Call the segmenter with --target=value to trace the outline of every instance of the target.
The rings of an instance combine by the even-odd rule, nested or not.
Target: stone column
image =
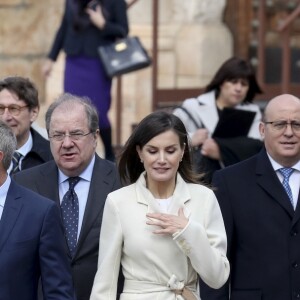
[[[172,22],[176,23],[180,21],[181,25],[175,38],[175,52],[177,68],[176,69],[176,87],[181,88],[188,88],[203,87],[209,82],[216,71],[224,61],[233,55],[233,43],[232,36],[226,25],[222,22],[224,9],[226,4],[226,0],[190,0],[188,1],[174,0],[174,4],[177,8],[173,16]]]

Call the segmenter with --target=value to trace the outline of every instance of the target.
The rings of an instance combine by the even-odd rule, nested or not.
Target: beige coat
[[[218,203],[212,191],[204,186],[193,184],[188,184],[178,175],[172,202],[169,209],[169,213],[177,215],[179,207],[184,207],[185,215],[189,217],[189,222],[185,229],[173,236],[166,235],[162,236],[153,234],[154,227],[146,224],[146,212],[160,212],[160,208],[153,196],[147,188],[143,173],[136,183],[118,190],[109,194],[106,202],[100,238],[100,245],[98,267],[90,300],[115,300],[119,267],[121,262],[125,279],[125,286],[120,300],[166,300],[183,299],[181,295],[176,295],[172,290],[175,286],[167,287],[171,277],[176,280],[179,287],[184,285],[193,291],[197,299],[201,299],[197,290],[197,273],[210,287],[219,288],[225,283],[229,275],[229,265],[226,255],[227,241],[223,221]]]

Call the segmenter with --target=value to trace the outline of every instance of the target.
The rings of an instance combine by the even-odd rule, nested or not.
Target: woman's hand
[[[96,9],[88,8],[86,9],[86,13],[88,14],[91,21],[94,25],[100,29],[103,29],[106,23],[106,21],[103,15],[102,10],[99,4],[94,8]]]
[[[208,137],[208,131],[209,130],[201,128],[203,129],[199,129],[194,132],[191,138],[192,145],[195,146],[199,146],[203,144],[204,142]]]
[[[161,229],[157,229],[153,231],[153,233],[158,234],[169,234],[171,235],[185,228],[188,223],[188,218],[185,217],[184,213],[183,208],[180,208],[178,212],[178,216],[169,214],[159,213],[147,213],[146,215],[148,219],[149,220],[145,223],[147,224],[161,227]]]
[[[43,64],[41,68],[41,72],[44,78],[47,78],[50,74],[52,70],[54,62],[50,59],[48,57]]]
[[[218,145],[215,141],[214,139],[210,138],[206,140],[205,141],[202,146],[201,150],[201,154],[212,159],[218,160],[222,159],[221,158],[220,150]]]

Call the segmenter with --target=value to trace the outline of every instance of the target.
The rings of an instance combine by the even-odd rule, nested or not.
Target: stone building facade
[[[158,85],[162,88],[196,88],[204,86],[209,80],[221,63],[233,54],[233,45],[231,33],[223,21],[223,15],[226,4],[226,0],[213,1],[209,0],[191,0],[187,1],[169,0],[161,0],[159,4],[158,75]],[[0,78],[12,75],[18,75],[31,78],[36,84],[40,92],[41,109],[39,125],[44,127],[44,112],[53,99],[62,92],[62,83],[64,64],[64,55],[61,53],[50,77],[46,81],[42,76],[40,70],[42,62],[53,40],[54,35],[59,25],[64,6],[64,0],[43,1],[39,0],[0,0],[0,32],[1,36],[0,51]],[[137,122],[151,111],[152,107],[151,83],[151,67],[122,77],[122,124],[121,128],[122,144],[126,140],[131,131],[131,125]],[[152,0],[140,0],[128,11],[130,26],[130,34],[139,36],[151,56],[152,38]],[[115,100],[110,112],[110,116],[113,124],[115,123],[116,113]],[[114,81],[113,95],[115,99],[115,83]]]

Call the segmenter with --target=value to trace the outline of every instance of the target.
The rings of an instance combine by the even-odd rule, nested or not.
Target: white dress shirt
[[[6,199],[8,191],[11,181],[10,175],[9,177],[8,175],[5,181],[0,187],[0,221],[2,216],[2,215]]]

